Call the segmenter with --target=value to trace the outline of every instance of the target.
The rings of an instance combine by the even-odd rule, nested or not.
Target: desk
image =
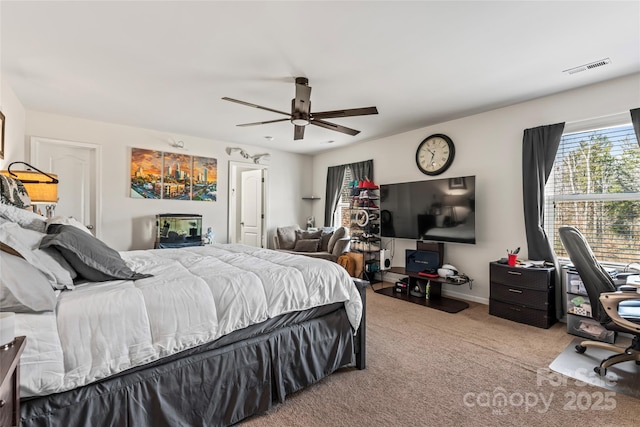
[[[626,282],[627,285],[631,285],[640,286],[640,275],[631,275],[627,277]],[[638,293],[640,293],[640,289],[639,287]]]
[[[418,273],[408,272],[403,267],[392,267],[389,271],[393,273],[405,275],[409,277],[409,285],[406,292],[399,293],[394,291],[394,287],[382,288],[374,291],[377,293],[443,311],[450,313],[456,313],[469,307],[468,303],[459,300],[443,297],[441,291],[442,284],[460,285],[469,283],[468,281],[462,282],[457,282],[442,278],[429,278],[418,275]],[[428,283],[430,287],[429,294],[429,299],[413,296],[409,294],[410,289],[417,279]]]

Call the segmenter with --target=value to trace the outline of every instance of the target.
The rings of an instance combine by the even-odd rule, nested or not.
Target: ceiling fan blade
[[[296,92],[294,104],[294,110],[291,112],[301,112],[308,115],[310,111],[310,101],[311,87],[308,86],[308,79],[301,77],[296,78]]]
[[[256,108],[281,114],[285,115],[290,116],[290,113],[284,112],[266,107],[261,106],[243,101],[242,101],[227,97],[223,97],[222,99],[228,101],[255,108]]]
[[[305,126],[299,126],[295,125],[294,128],[294,140],[299,140],[303,139],[305,130]]]
[[[377,109],[374,105],[374,107],[359,108],[342,110],[338,110],[321,112],[317,112],[311,113],[311,116],[316,119],[338,118],[340,117],[359,116],[366,115],[379,114]]]
[[[272,123],[285,121],[289,121],[291,119],[287,118],[283,118],[285,119],[279,119],[267,121],[257,122],[243,124],[239,124],[235,126],[243,127],[259,125],[267,124]]]
[[[360,131],[339,125],[321,120],[314,119],[309,123],[311,124],[328,129],[336,131],[354,136],[360,133]]]

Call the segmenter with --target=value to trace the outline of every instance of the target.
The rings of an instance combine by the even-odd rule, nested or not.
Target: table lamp
[[[55,205],[58,201],[57,186],[58,182],[57,175],[44,172],[29,164],[24,162],[12,162],[6,171],[0,171],[0,172],[22,182],[32,203],[37,204],[46,204],[47,217],[50,218],[54,215]],[[28,170],[11,171],[11,167],[16,164],[22,164],[26,166]]]

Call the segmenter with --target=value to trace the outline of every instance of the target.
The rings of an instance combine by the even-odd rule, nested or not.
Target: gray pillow
[[[293,250],[297,252],[317,252],[318,250],[320,239],[301,239],[297,240]]]
[[[76,227],[70,225],[52,224],[47,229],[47,236],[43,237],[39,248],[53,247],[58,250],[77,273],[80,278],[96,282],[121,279],[128,280],[135,280],[152,276],[148,274],[139,274],[130,269],[117,251],[109,247],[100,240]]]
[[[320,238],[322,234],[322,230],[311,231],[301,230],[296,230],[296,242],[297,240],[306,239],[320,239]]]
[[[333,234],[333,231],[327,232],[323,231],[321,235],[320,246],[319,251],[328,252],[328,244]]]
[[[32,313],[50,311],[54,311],[56,304],[56,298],[55,293],[45,275],[22,258],[4,252],[0,257],[0,271],[2,271],[0,278],[0,311],[7,311],[19,313]]]
[[[333,253],[334,247],[337,241],[345,237],[346,237],[347,231],[345,227],[339,227],[339,228],[335,230],[333,234],[328,243],[328,247],[327,248],[329,252]]]
[[[279,245],[279,249],[293,249],[295,245],[296,239],[296,231],[300,228],[297,226],[288,226],[286,227],[281,227],[277,228],[276,232],[278,237]]]

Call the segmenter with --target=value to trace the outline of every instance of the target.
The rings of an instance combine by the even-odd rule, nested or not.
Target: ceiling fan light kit
[[[289,118],[242,124],[236,125],[242,127],[266,124],[285,121],[290,121],[294,126],[294,140],[300,140],[304,138],[304,130],[307,125],[313,125],[354,136],[361,132],[360,131],[326,121],[323,119],[378,114],[377,107],[370,107],[331,111],[319,112],[314,113],[310,111],[310,100],[311,88],[308,84],[308,79],[304,77],[297,77],[295,80],[295,97],[291,102],[291,112],[289,113],[227,97],[221,98],[224,100],[288,116]]]

